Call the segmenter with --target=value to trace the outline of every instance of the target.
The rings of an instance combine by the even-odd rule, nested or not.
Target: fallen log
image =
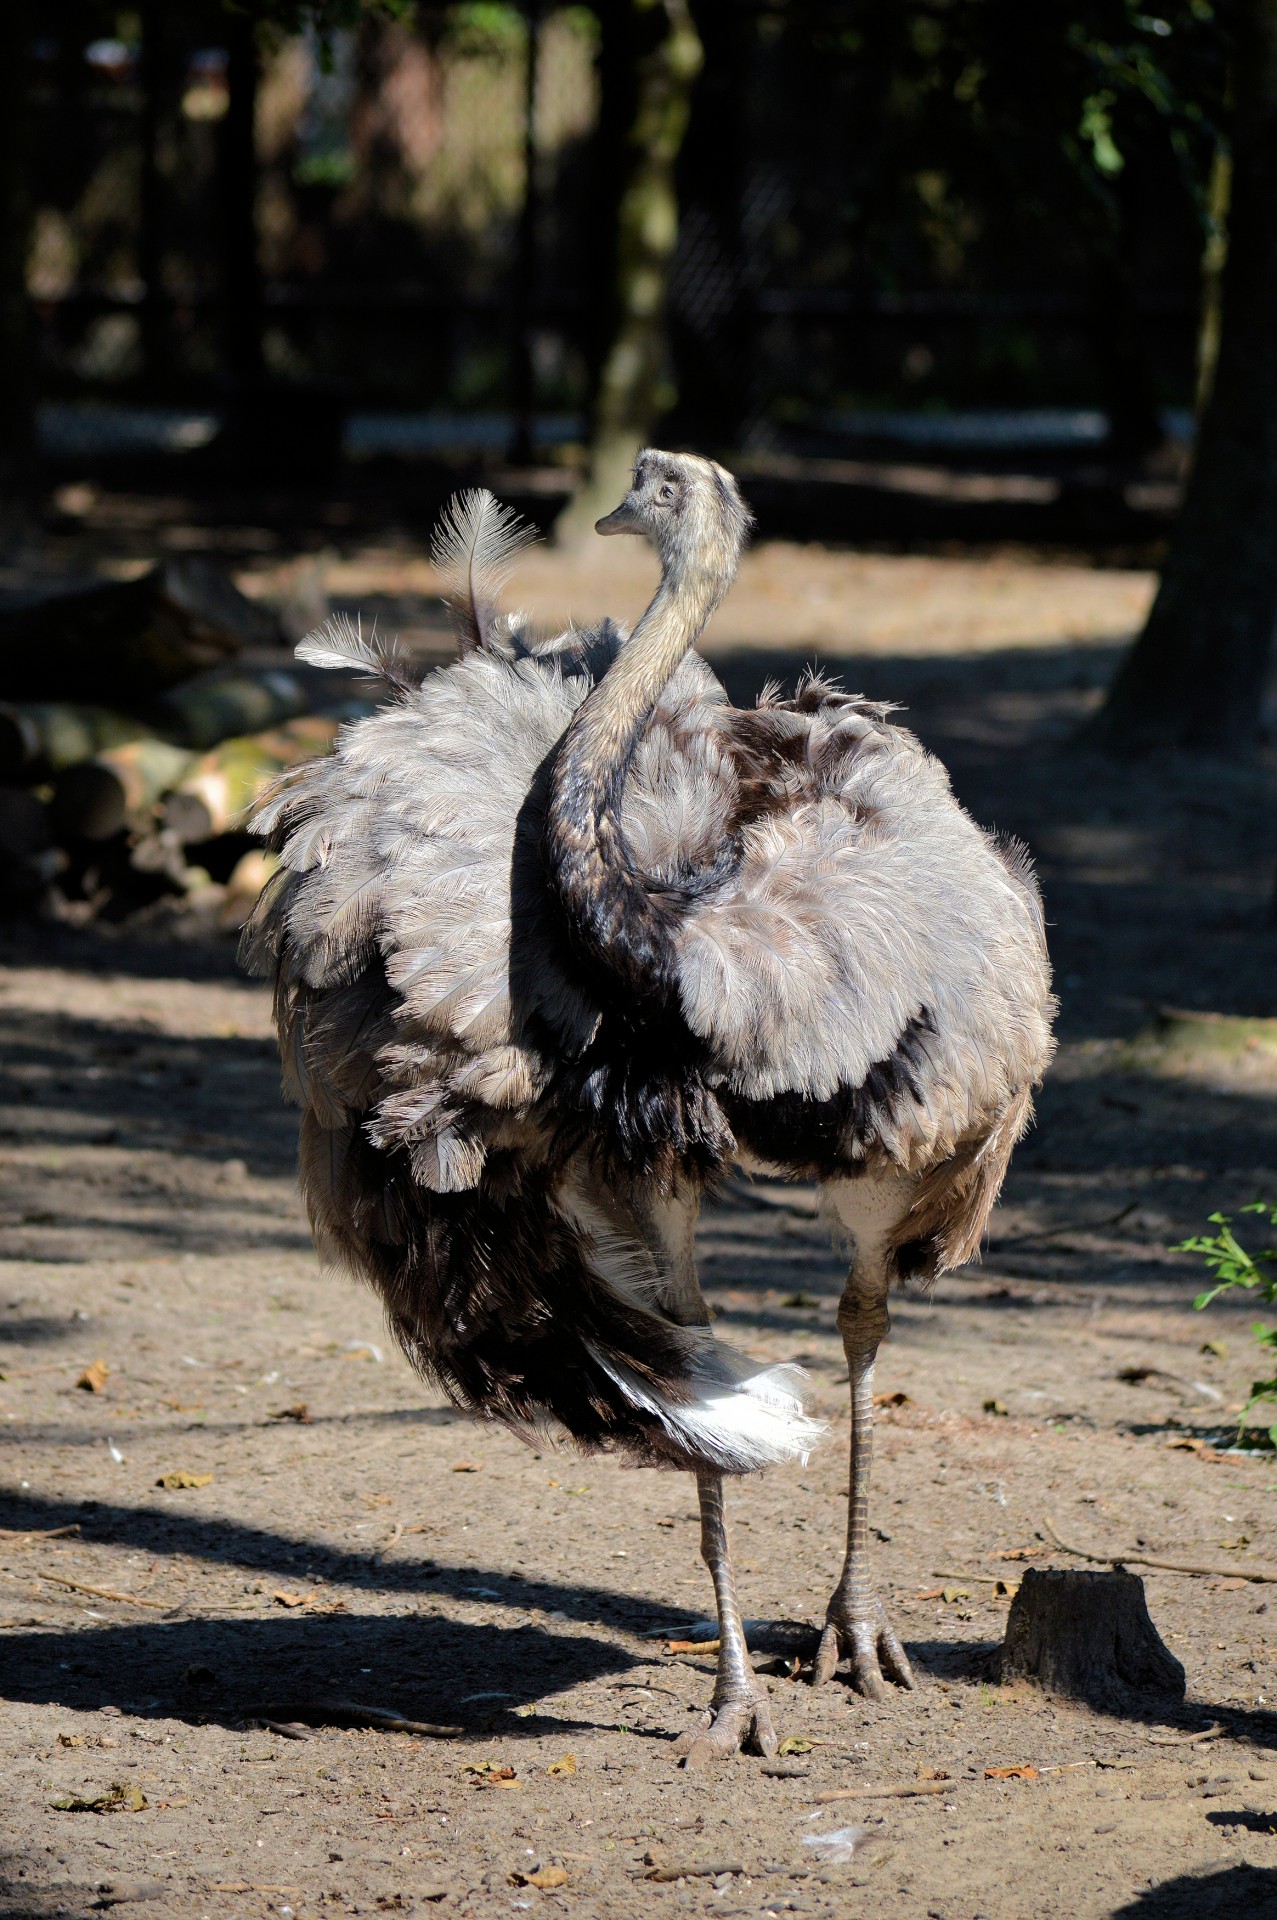
[[[141,829],[148,824],[162,795],[176,785],[190,765],[191,753],[159,739],[140,739],[104,751],[63,771],[56,782],[50,808],[55,833],[60,840],[105,841],[127,827]]]
[[[135,718],[109,708],[53,702],[0,703],[0,780],[33,783],[47,778],[103,750],[151,735],[153,730]]]
[[[50,846],[52,838],[48,807],[40,798],[26,790],[0,786],[0,864],[22,863],[43,852]]]
[[[189,766],[162,804],[162,827],[183,845],[206,841],[243,825],[250,809],[271,779],[287,768],[330,751],[339,726],[336,719],[307,714],[266,732],[228,739]]]
[[[149,715],[160,730],[194,750],[203,752],[226,740],[255,734],[304,714],[314,703],[306,677],[286,668],[209,673],[168,691],[153,704]]]
[[[0,683],[11,700],[49,700],[73,687],[81,701],[106,705],[138,704],[208,668],[235,656],[247,644],[273,644],[279,636],[275,616],[245,597],[209,563],[190,556],[171,557],[133,581],[109,581],[0,606]]]

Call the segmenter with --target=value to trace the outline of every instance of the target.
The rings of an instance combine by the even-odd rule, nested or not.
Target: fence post
[[[228,108],[222,121],[219,159],[221,218],[221,262],[224,354],[226,370],[234,382],[252,381],[261,373],[263,295],[256,222],[257,175],[255,121],[258,79],[258,53],[254,23],[247,15],[228,11],[223,19],[228,48]]]

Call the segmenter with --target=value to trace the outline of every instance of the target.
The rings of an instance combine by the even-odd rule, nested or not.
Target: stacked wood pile
[[[142,576],[0,608],[0,912],[43,905],[74,919],[124,919],[164,902],[190,908],[230,929],[240,923],[269,871],[267,857],[249,838],[245,824],[257,797],[278,772],[331,748],[341,722],[371,709],[358,685],[269,660],[282,638],[275,619],[207,565],[185,560],[165,563]]]

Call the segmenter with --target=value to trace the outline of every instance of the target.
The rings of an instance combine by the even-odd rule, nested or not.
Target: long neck
[[[675,577],[668,568],[657,592],[617,659],[578,711],[563,737],[552,775],[544,839],[546,863],[578,950],[616,983],[643,997],[667,999],[670,993],[668,903],[653,898],[630,862],[618,819],[626,777],[636,746],[661,694],[731,582],[719,572],[700,568]]]

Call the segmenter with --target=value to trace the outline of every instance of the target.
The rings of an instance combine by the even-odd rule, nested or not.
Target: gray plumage
[[[735,1160],[821,1181],[853,1251],[849,1299],[878,1298],[898,1273],[928,1275],[972,1257],[1051,1052],[1052,1001],[1040,903],[1025,854],[981,831],[953,798],[944,768],[881,708],[810,674],[789,701],[767,692],[754,710],[735,710],[692,643],[731,582],[750,519],[731,477],[708,461],[644,452],[629,497],[599,530],[646,533],[664,560],[661,589],[631,636],[610,625],[540,641],[496,612],[497,587],[527,535],[488,495],[466,495],[447,515],[434,545],[456,614],[462,657],[414,687],[392,662],[388,705],[342,730],[334,756],[289,770],[255,820],[282,858],[245,934],[248,963],[273,976],[286,1091],[303,1106],[301,1180],[318,1243],[380,1289],[404,1349],[462,1405],[520,1427],[557,1423],[578,1441],[718,1474],[803,1455],[817,1434],[783,1369],[759,1373],[709,1335],[690,1247],[701,1192]],[[332,631],[303,645],[313,664],[378,666],[356,631]]]

